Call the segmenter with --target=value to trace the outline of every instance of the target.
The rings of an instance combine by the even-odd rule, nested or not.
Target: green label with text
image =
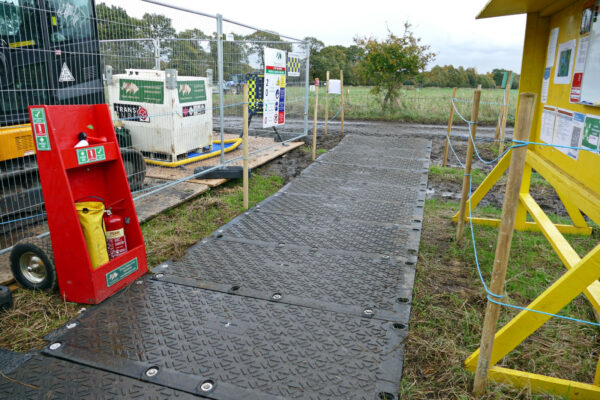
[[[128,101],[143,102],[157,104],[162,104],[164,99],[164,82],[160,81],[150,81],[126,79],[120,79],[119,99],[123,101]]]
[[[138,262],[137,257],[124,264],[110,272],[106,274],[106,279],[107,287],[109,287],[135,272],[138,270]]]
[[[38,151],[47,151],[51,150],[47,127],[47,124],[45,114],[45,110],[42,108],[31,108],[32,122],[32,127],[35,139],[36,145]]]
[[[186,103],[193,102],[206,101],[206,93],[205,82],[202,80],[197,80],[193,81],[178,81],[178,97],[180,103]]]
[[[103,146],[97,146],[95,147],[86,148],[80,149],[76,149],[77,155],[77,160],[79,165],[105,160],[106,158],[105,150]]]

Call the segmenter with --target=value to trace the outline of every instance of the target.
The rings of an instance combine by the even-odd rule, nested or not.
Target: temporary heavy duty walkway
[[[190,248],[181,260],[167,262],[154,269],[155,275],[139,281],[47,337],[52,344],[0,379],[0,398],[22,399],[73,398],[81,399],[148,398],[274,399],[395,399],[399,388],[423,212],[431,143],[422,139],[356,136],[348,136],[334,149],[325,154],[279,192]]]

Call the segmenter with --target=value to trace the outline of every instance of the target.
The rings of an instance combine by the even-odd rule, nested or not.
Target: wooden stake
[[[503,295],[507,267],[514,227],[517,207],[519,200],[519,194],[525,163],[527,147],[515,147],[512,151],[500,226],[490,286],[490,292],[499,295]],[[486,310],[481,340],[480,351],[475,377],[473,392],[477,397],[485,392],[491,356],[500,308],[500,306],[488,300]],[[514,135],[516,140],[528,141],[531,127],[536,96],[532,93],[522,93],[520,99],[518,117]]]
[[[472,162],[474,151],[474,142],[476,135],[478,117],[481,94],[481,88],[474,91],[471,119],[474,123],[469,127],[471,134],[469,135],[467,152],[464,171],[463,183],[459,214],[456,237],[457,241],[461,240],[464,232],[465,214],[467,199],[469,194]]]
[[[344,98],[343,91],[344,83],[343,74],[343,70],[340,70],[340,77],[341,95],[340,99],[341,115],[341,135],[344,136]]]
[[[505,137],[507,120],[508,112],[508,108],[510,96],[510,91],[511,81],[513,73],[514,72],[510,71],[508,76],[507,83],[505,89],[504,100],[502,110],[501,121],[501,125],[499,138],[501,139],[499,146],[499,153],[501,154],[504,150],[504,141]]]
[[[452,98],[450,100],[450,112],[449,116],[447,132],[448,132],[448,136],[446,139],[445,147],[444,149],[442,166],[446,166],[447,162],[449,147],[449,137],[451,133],[453,121],[454,109],[453,102],[456,97],[457,88],[455,87],[453,90],[452,94]]]
[[[328,133],[328,120],[329,100],[329,88],[330,72],[326,70],[326,87],[325,108],[325,117],[324,115],[325,125],[324,134],[327,135]]]
[[[248,154],[248,114],[249,100],[248,85],[244,83],[243,88],[243,104],[244,102],[243,111],[243,171],[243,206],[244,210],[248,210],[249,206],[249,177]]]
[[[312,147],[312,161],[315,161],[316,157],[317,135],[317,125],[318,97],[319,89],[318,85],[315,85],[315,96],[314,117],[314,126],[313,130]]]

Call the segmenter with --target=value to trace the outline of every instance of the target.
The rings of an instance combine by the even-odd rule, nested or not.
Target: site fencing
[[[344,84],[344,104],[345,118],[351,120],[374,120],[397,121],[407,123],[446,124],[448,119],[449,102],[452,96],[452,88],[412,88],[406,87],[400,90],[398,98],[387,107],[383,106],[385,93],[374,94],[370,86],[351,86]],[[480,111],[480,124],[495,125],[503,102],[504,89],[483,89],[482,94],[482,99]],[[473,88],[458,88],[456,105],[462,114],[468,115],[471,107],[471,100]],[[509,108],[508,112],[509,116],[508,124],[513,125],[516,106],[517,90],[512,90],[510,94]],[[339,107],[339,97],[332,96],[328,110],[330,116],[335,114]],[[319,119],[325,114],[325,103],[319,102]],[[462,121],[457,121],[457,124],[465,125]],[[311,101],[311,110],[315,102]],[[323,77],[321,83],[325,82]]]
[[[251,158],[275,146],[304,137],[308,131],[309,86],[308,81],[309,58],[304,41],[214,15],[174,6],[151,0],[136,0],[120,3],[110,0],[87,1],[77,0],[0,0],[0,255],[7,253],[14,244],[25,238],[47,234],[43,201],[35,159],[35,152],[26,106],[37,104],[90,104],[107,103],[113,116],[125,167],[135,201],[150,196],[161,196],[162,191],[216,169],[240,161],[241,157],[225,156],[228,139],[240,137],[243,124],[242,86],[253,79],[255,88],[261,85],[260,75],[264,74],[264,48],[281,49],[295,56],[294,73],[288,74],[285,85],[285,126],[264,128],[259,106],[250,125],[250,134],[274,138],[278,141],[251,150]],[[195,174],[193,164],[186,164],[187,160],[212,150],[218,151],[210,169]],[[156,169],[179,170],[176,178],[162,179]]]

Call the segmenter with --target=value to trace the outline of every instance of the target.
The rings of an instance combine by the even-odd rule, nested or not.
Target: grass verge
[[[479,345],[486,298],[474,264],[474,256],[469,230],[465,234],[465,238],[461,243],[454,242],[455,226],[449,221],[458,208],[458,203],[439,200],[428,200],[426,204],[409,333],[407,344],[404,374],[401,387],[401,399],[471,399],[472,375],[463,368],[463,362]],[[592,383],[600,350],[600,336],[597,329],[590,326],[555,319],[549,321],[499,363],[501,366],[568,379]],[[506,286],[506,299],[509,303],[525,306],[565,272],[564,267],[542,234],[530,232],[514,232]],[[498,231],[494,227],[474,226],[478,253],[484,277],[489,283]],[[549,395],[535,395],[506,385],[490,384],[488,394],[482,399],[556,399]],[[579,296],[560,313],[564,315],[594,321],[594,316],[591,307],[583,296]],[[568,240],[581,256],[599,243],[600,235],[596,229],[591,237],[569,236]],[[499,326],[506,324],[517,312],[503,307]],[[498,216],[501,210],[485,206],[477,215]]]
[[[148,265],[151,268],[170,258],[180,257],[186,248],[198,241],[243,212],[243,196],[241,179],[227,182],[227,183],[158,216],[142,225],[142,230],[146,246]],[[10,310],[0,312],[0,347],[13,351],[23,352],[42,348],[47,344],[43,337],[77,315],[82,306],[78,304],[62,302],[57,292],[32,291],[20,289],[13,293],[15,306]],[[258,170],[252,174],[249,184],[249,202],[251,207],[276,192],[283,184],[283,180],[280,176],[262,175]]]

